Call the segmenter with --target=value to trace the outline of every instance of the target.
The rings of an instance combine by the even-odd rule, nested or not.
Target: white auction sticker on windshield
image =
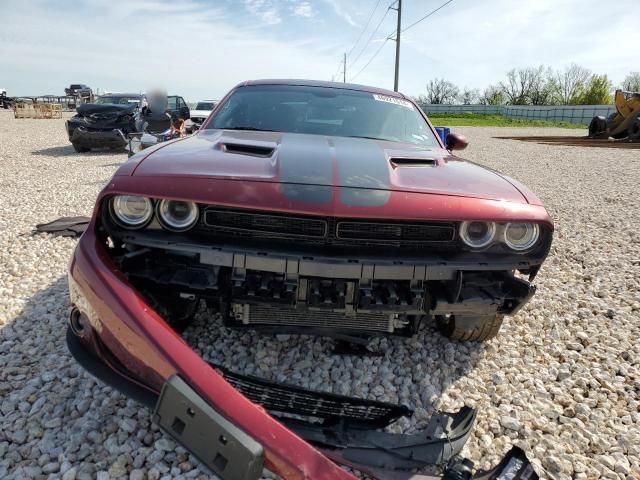
[[[395,104],[406,108],[413,109],[413,105],[409,101],[399,98],[383,95],[373,94],[374,100]]]

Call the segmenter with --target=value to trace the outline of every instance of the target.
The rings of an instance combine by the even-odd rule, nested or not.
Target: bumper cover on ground
[[[402,469],[419,468],[429,465],[443,465],[460,452],[470,434],[476,415],[474,410],[466,407],[455,413],[436,412],[423,432],[409,435],[384,432],[377,429],[386,427],[402,416],[410,416],[413,412],[404,406],[309,390],[239,374],[218,366],[214,366],[229,383],[255,403],[263,407],[272,415],[302,438],[318,446],[330,450],[353,465],[385,469]],[[222,417],[179,377],[174,375],[164,384],[161,395],[153,394],[112,365],[102,362],[96,355],[109,356],[100,346],[91,345],[88,349],[70,327],[66,336],[69,349],[78,362],[97,378],[155,410],[157,423],[213,470],[222,475],[220,465],[241,463],[253,465],[261,462],[262,451],[255,440]],[[216,446],[224,448],[226,453],[216,452]],[[204,454],[203,446],[215,453]]]

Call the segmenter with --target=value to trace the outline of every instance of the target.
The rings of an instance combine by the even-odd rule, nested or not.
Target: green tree
[[[588,84],[591,74],[589,70],[574,63],[564,68],[564,71],[558,72],[555,76],[556,95],[559,103],[563,105],[570,105],[575,104],[584,93],[585,86]]]
[[[593,74],[584,88],[576,103],[582,105],[595,105],[612,104],[612,99],[611,92],[613,87],[611,82],[606,75],[601,75]]]
[[[459,90],[457,86],[451,82],[444,79],[437,79],[430,80],[426,87],[427,90],[426,97],[428,104],[453,104],[457,98],[459,93]]]
[[[623,81],[622,85],[622,89],[626,91],[636,92],[640,92],[640,72],[632,72],[627,75]]]
[[[505,105],[505,97],[500,86],[490,85],[484,91],[480,98],[480,103],[483,105]]]
[[[557,88],[555,82],[553,71],[541,65],[537,67],[529,67],[510,70],[507,74],[506,81],[500,83],[501,90],[508,104],[513,105],[551,105],[557,103],[555,98]]]

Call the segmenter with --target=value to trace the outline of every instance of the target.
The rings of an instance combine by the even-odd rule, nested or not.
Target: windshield
[[[411,102],[400,98],[366,92],[338,88],[280,85],[241,86],[227,100],[206,128],[211,129],[262,130],[282,132],[369,138],[417,144],[424,146],[438,146],[437,141],[427,123]]]
[[[117,96],[99,96],[95,101],[96,104],[115,104],[120,105],[139,104],[141,98],[137,97]]]
[[[200,102],[196,104],[195,110],[209,110],[209,111],[213,109],[215,105],[215,103],[211,102]]]

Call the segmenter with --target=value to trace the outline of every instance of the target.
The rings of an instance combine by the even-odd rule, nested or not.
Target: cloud
[[[271,0],[244,0],[245,7],[251,14],[257,16],[267,25],[275,25],[281,23],[282,19],[278,11],[274,6]]]
[[[306,1],[301,2],[296,4],[292,6],[292,12],[294,16],[310,18],[313,14],[313,10],[310,3]]]
[[[327,44],[310,34],[295,43],[285,34],[279,35],[281,28],[259,22],[248,21],[244,3],[231,10],[217,6],[205,6],[199,0],[185,0],[174,6],[160,0],[150,0],[140,3],[112,2],[98,6],[91,0],[80,0],[78,8],[62,11],[51,4],[26,0],[3,13],[3,26],[0,30],[0,56],[3,60],[1,85],[11,95],[63,94],[63,89],[71,83],[85,83],[102,90],[139,92],[161,85],[171,93],[184,95],[189,101],[204,98],[219,98],[236,84],[247,79],[266,78],[295,78],[328,79],[335,67],[333,51],[327,51]],[[305,58],[314,59],[308,62],[292,61]],[[269,8],[266,2],[254,8]]]
[[[20,0],[4,11],[0,31],[1,85],[11,95],[63,94],[63,88],[73,82],[116,91],[139,91],[159,85],[190,99],[219,97],[239,81],[258,78],[296,78],[329,79],[337,69],[343,53],[352,46],[372,7],[371,0],[220,0],[208,3],[202,0],[131,0],[125,1],[75,0],[73,9],[60,9],[52,0]],[[618,9],[602,9],[600,0],[521,0],[516,7],[512,0],[457,0],[402,35],[400,63],[400,90],[411,95],[423,94],[427,80],[440,77],[475,89],[499,82],[511,68],[544,64],[560,70],[574,61],[596,73],[606,73],[617,84],[634,68],[627,49],[611,47],[638,38],[637,27],[618,11],[631,11],[638,0],[619,0]],[[359,83],[393,88],[395,44],[390,40],[357,79]],[[395,14],[390,14],[356,65],[347,64],[347,78],[357,73],[379,47],[378,40],[394,28]],[[403,2],[403,25],[408,25],[431,10],[424,2]],[[307,4],[313,21],[309,20]]]
[[[341,0],[323,0],[324,2],[332,7],[336,15],[337,15],[345,21],[352,26],[357,27],[358,25],[353,18],[350,13],[346,11],[342,4]]]

